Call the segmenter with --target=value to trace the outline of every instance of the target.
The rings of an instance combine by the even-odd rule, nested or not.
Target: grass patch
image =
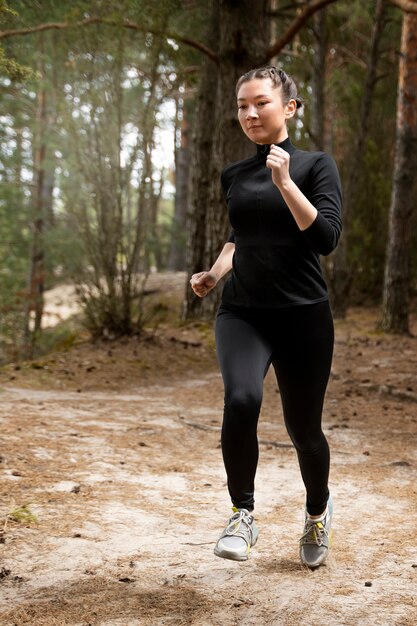
[[[23,524],[38,523],[38,517],[31,512],[28,505],[24,505],[19,507],[14,508],[8,515],[8,520]]]

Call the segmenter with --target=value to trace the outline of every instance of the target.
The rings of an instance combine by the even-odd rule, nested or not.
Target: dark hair
[[[256,68],[251,70],[242,75],[238,80],[236,84],[236,96],[243,83],[256,79],[266,79],[270,78],[273,84],[274,88],[281,87],[284,102],[288,103],[291,99],[295,99],[297,104],[297,109],[303,105],[302,99],[297,96],[297,87],[292,77],[283,70],[275,66],[269,65]]]

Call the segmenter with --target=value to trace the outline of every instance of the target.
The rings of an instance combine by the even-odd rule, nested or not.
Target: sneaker
[[[319,521],[310,520],[306,514],[304,532],[300,540],[300,556],[302,563],[311,568],[315,568],[321,565],[327,557],[331,544],[331,525],[333,509],[332,499],[329,497],[325,516],[323,520]]]
[[[256,544],[259,532],[255,524],[253,515],[247,509],[238,509],[233,507],[234,514],[230,518],[226,527],[218,541],[214,549],[214,554],[222,558],[239,561],[243,561],[247,560],[252,546]]]

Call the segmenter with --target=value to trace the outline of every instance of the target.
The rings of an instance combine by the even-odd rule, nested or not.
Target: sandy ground
[[[9,366],[0,371],[1,474],[2,560],[0,567],[0,623],[4,626],[147,626],[166,625],[233,626],[391,625],[414,626],[417,622],[416,581],[417,577],[416,530],[417,339],[392,337],[374,332],[375,314],[352,310],[347,321],[337,325],[335,359],[324,414],[324,426],[332,451],[331,487],[335,507],[333,549],[326,565],[313,572],[299,564],[298,541],[302,528],[304,495],[295,455],[283,426],[279,396],[273,376],[268,374],[259,431],[260,445],[256,517],[261,534],[249,560],[239,564],[214,557],[213,546],[230,512],[219,443],[223,391],[211,341],[192,329],[162,330],[153,340],[81,345],[20,368]],[[13,520],[11,513],[23,505],[37,520]]]

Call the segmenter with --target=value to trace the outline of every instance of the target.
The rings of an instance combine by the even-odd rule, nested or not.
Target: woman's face
[[[297,107],[294,98],[284,105],[282,98],[282,91],[280,87],[274,87],[271,78],[265,79],[253,79],[242,84],[237,94],[238,118],[243,131],[250,140],[258,144],[269,144],[282,142],[288,135],[285,121],[293,116]]]

